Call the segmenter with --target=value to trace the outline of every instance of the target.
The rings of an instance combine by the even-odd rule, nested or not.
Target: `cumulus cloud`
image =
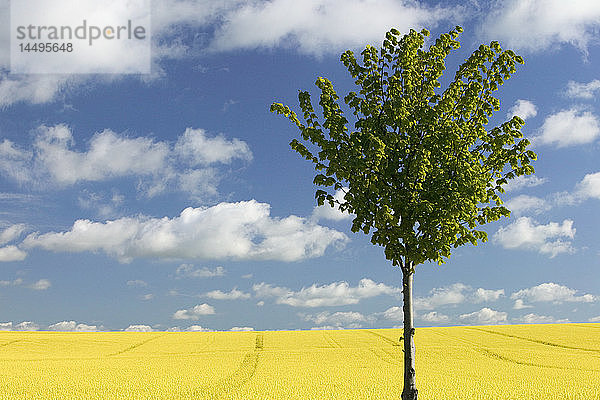
[[[27,253],[23,251],[14,245],[11,245],[0,248],[0,262],[4,262],[21,261],[25,259],[27,255]]]
[[[540,51],[554,48],[563,44],[571,44],[585,52],[589,45],[598,41],[597,31],[600,27],[600,4],[594,0],[575,0],[568,2],[560,0],[500,0],[492,3],[493,7],[486,18],[481,23],[480,30],[486,38],[500,41],[510,48],[532,51]]]
[[[470,313],[460,315],[459,318],[464,322],[471,325],[488,325],[506,323],[507,321],[507,313],[494,310],[486,307],[478,311]]]
[[[477,288],[471,296],[474,303],[478,303],[485,302],[496,301],[505,294],[504,289],[494,290],[490,290],[481,288]]]
[[[382,0],[375,2],[366,2],[358,0],[308,0],[304,1],[282,0],[274,0],[267,2],[246,2],[241,6],[230,10],[224,19],[225,23],[218,28],[210,47],[213,51],[226,51],[240,49],[284,47],[295,47],[302,53],[320,55],[326,53],[338,53],[348,48],[362,47],[366,43],[380,43],[386,31],[393,27],[406,32],[411,28],[433,27],[443,20],[460,18],[460,8],[427,7],[417,2],[405,1]]]
[[[186,329],[186,331],[193,332],[211,332],[212,330],[201,326],[199,325],[192,325]]]
[[[532,139],[534,144],[547,145],[554,145],[559,148],[586,144],[594,142],[600,134],[600,121],[594,113],[580,108],[575,107],[570,109],[560,111],[547,117],[540,129],[540,134]]]
[[[518,116],[522,119],[525,120],[529,118],[537,116],[537,109],[535,105],[531,101],[520,99],[515,102],[515,104],[508,112],[506,118],[510,119],[514,116]]]
[[[187,208],[176,218],[127,217],[101,223],[88,220],[77,220],[69,231],[29,235],[24,241],[24,246],[31,248],[37,247],[57,252],[69,252],[102,251],[125,262],[138,258],[179,259],[203,259],[268,260],[293,261],[322,256],[327,248],[332,245],[342,246],[349,240],[345,234],[310,222],[294,215],[284,218],[274,218],[270,216],[270,205],[253,200],[235,203],[221,203],[212,207]]]
[[[455,305],[467,302],[472,303],[477,303],[495,301],[504,295],[504,289],[492,290],[481,288],[475,289],[462,283],[456,283],[449,286],[432,289],[427,297],[416,297],[413,302],[415,310],[432,310],[442,306]]]
[[[176,270],[176,278],[208,278],[215,277],[224,276],[226,271],[222,266],[217,266],[216,268],[212,269],[205,267],[197,269],[191,264],[181,264]]]
[[[435,27],[441,20],[461,20],[461,8],[426,7],[417,2],[386,0],[371,2],[356,0],[312,0],[297,2],[290,0],[276,0],[265,2],[238,0],[211,1],[205,0],[165,0],[152,2],[152,74],[139,77],[145,81],[151,81],[165,74],[161,64],[164,60],[187,58],[207,49],[214,51],[227,51],[245,48],[293,47],[304,53],[319,55],[328,52],[338,53],[349,47],[362,47],[365,42],[380,42],[386,30],[394,26],[404,32],[410,28]],[[92,81],[99,82],[124,78],[78,75],[8,75],[9,56],[0,56],[0,108],[19,102],[39,104],[57,100],[64,91],[73,90]],[[139,58],[134,52],[130,52],[122,59],[118,60],[120,65],[130,64]],[[214,35],[193,35],[192,41],[186,35],[188,27],[196,31],[215,31]],[[8,35],[0,39],[1,54],[10,54]],[[0,16],[9,24],[9,6],[0,7]],[[349,23],[354,29],[346,29]]]
[[[415,297],[413,304],[415,310],[430,310],[439,307],[439,306],[459,304],[465,302],[467,298],[466,292],[469,288],[468,286],[461,283],[456,283],[450,286],[439,288],[435,288],[431,290],[429,296],[425,297]]]
[[[535,187],[544,184],[549,180],[546,178],[541,178],[536,175],[521,175],[523,176],[518,176],[513,179],[509,180],[507,184],[504,186],[505,192],[512,192],[517,191],[523,188],[531,187]]]
[[[520,217],[514,222],[505,227],[500,228],[493,237],[495,241],[507,249],[526,249],[538,251],[539,253],[548,255],[552,258],[561,253],[571,253],[575,251],[571,241],[574,237],[575,233],[572,220],[565,220],[560,224],[555,222],[551,222],[545,225],[538,224],[529,217]]]
[[[531,213],[538,214],[542,213],[551,209],[551,204],[546,200],[535,196],[523,195],[519,195],[505,202],[504,206],[510,210],[512,216],[519,216],[525,213]]]
[[[254,328],[252,327],[239,327],[235,326],[231,328],[230,331],[235,332],[247,332],[254,331]]]
[[[97,332],[98,330],[97,326],[93,325],[88,325],[80,323],[79,324],[75,321],[62,321],[51,325],[47,329],[55,331],[76,332]]]
[[[517,310],[529,308],[533,308],[534,307],[530,305],[526,305],[522,299],[516,299],[514,304],[513,309]]]
[[[595,295],[587,294],[576,296],[577,291],[569,288],[565,286],[550,282],[551,283],[545,283],[529,288],[518,291],[511,295],[511,299],[520,299],[531,302],[550,302],[554,303],[571,302],[581,302],[590,303],[599,300]]]
[[[0,323],[0,331],[8,331],[12,330],[13,326],[13,323],[11,322],[2,322],[4,323]]]
[[[186,309],[178,310],[173,314],[173,319],[190,320],[198,320],[202,316],[207,315],[211,315],[215,314],[215,308],[205,303],[200,305],[197,305],[190,309]]]
[[[357,304],[360,300],[386,294],[387,295],[399,296],[402,293],[400,288],[391,287],[365,278],[360,280],[356,287],[352,287],[346,282],[336,282],[326,285],[319,286],[315,284],[308,287],[304,287],[299,291],[293,291],[287,288],[274,286],[263,282],[253,286],[256,297],[262,298],[274,297],[277,304],[286,304],[295,307],[312,307],[335,306]]]
[[[551,316],[538,315],[533,313],[530,313],[516,319],[517,322],[528,324],[552,323],[565,323],[570,321],[567,319],[558,319],[558,320]]]
[[[143,325],[142,324],[138,325],[130,325],[126,328],[123,330],[126,332],[152,332],[154,331],[152,327],[147,325]]]
[[[439,313],[435,311],[430,312],[417,317],[425,322],[436,323],[445,323],[449,322],[450,318],[447,315]]]
[[[589,318],[588,321],[589,322],[600,322],[600,316],[596,316],[596,317]]]
[[[51,287],[51,282],[47,279],[41,279],[36,282],[32,284],[29,286],[31,289],[38,290],[45,290]]]
[[[19,183],[40,186],[50,183],[64,187],[81,182],[91,182],[104,181],[117,178],[140,178],[139,189],[149,196],[154,196],[168,189],[181,190],[195,196],[213,196],[217,193],[218,175],[217,165],[230,164],[234,159],[248,161],[252,159],[252,154],[247,144],[239,139],[228,140],[222,135],[209,137],[204,130],[187,128],[174,144],[159,141],[146,137],[130,138],[107,129],[92,136],[86,151],[78,151],[74,149],[75,143],[71,129],[63,124],[52,126],[41,125],[37,130],[33,145],[33,151],[20,150],[15,144],[6,139],[0,144],[0,170]],[[98,203],[95,195],[90,198],[82,198],[81,202],[85,205]],[[114,195],[109,206],[114,207]]]
[[[353,328],[361,328],[361,322],[366,322],[374,320],[358,312],[338,312],[332,313],[326,312],[322,312],[315,315],[302,315],[303,319],[307,321],[313,322],[316,324],[321,325],[325,324],[329,326]]]
[[[353,218],[353,214],[350,214],[346,212],[341,212],[339,209],[339,204],[345,203],[344,196],[348,188],[338,190],[334,195],[334,198],[336,202],[333,207],[326,201],[322,206],[318,206],[313,210],[312,217],[315,221],[324,220],[322,219],[328,220],[339,221],[347,219]]]
[[[215,290],[207,292],[203,296],[218,300],[229,300],[248,299],[252,296],[248,293],[245,293],[235,288],[228,292],[224,292],[220,290]]]
[[[558,204],[565,205],[563,204],[571,205],[580,203],[588,199],[600,199],[600,172],[586,174],[582,180],[577,184],[572,192],[560,192],[555,195],[555,200]]]
[[[24,321],[20,323],[13,326],[13,330],[16,331],[36,331],[40,329],[39,325],[31,321]]]
[[[12,241],[16,239],[26,230],[27,226],[24,224],[15,224],[6,228],[0,232],[0,245],[3,245]]]
[[[386,319],[388,320],[399,321],[403,321],[403,311],[401,307],[397,306],[393,306],[384,311],[381,315]]]
[[[573,81],[569,81],[567,85],[566,96],[571,98],[590,99],[594,99],[595,93],[600,91],[600,80],[596,79],[586,83],[581,83]]]

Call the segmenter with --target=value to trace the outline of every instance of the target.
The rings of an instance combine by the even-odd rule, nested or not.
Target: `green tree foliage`
[[[322,109],[322,119],[316,114],[308,91],[299,91],[299,100],[303,121],[287,106],[277,103],[271,104],[271,111],[286,116],[299,128],[302,140],[294,139],[289,145],[302,156],[313,162],[317,172],[314,181],[315,185],[336,190],[347,188],[343,201],[339,202],[327,190],[317,189],[316,196],[319,206],[327,202],[353,214],[352,231],[371,234],[371,242],[384,248],[386,258],[402,269],[404,280],[405,354],[413,333],[411,299],[405,295],[412,292],[414,267],[427,261],[442,263],[450,256],[452,248],[487,240],[487,233],[477,227],[511,214],[499,197],[509,179],[534,172],[531,162],[537,155],[527,148],[529,142],[520,131],[524,121],[517,116],[491,129],[486,128],[492,113],[500,109],[500,100],[492,95],[516,70],[516,64],[523,64],[523,59],[510,50],[503,50],[498,42],[482,45],[459,67],[452,82],[442,92],[440,80],[445,69],[445,59],[452,51],[461,47],[457,37],[463,28],[457,27],[448,33],[443,34],[427,49],[423,49],[428,30],[412,31],[402,37],[395,28],[388,32],[380,49],[366,45],[360,64],[353,52],[347,51],[340,57],[359,89],[343,97],[356,119],[353,129],[349,129],[336,92],[328,79],[319,77],[315,84],[320,90],[319,104]],[[405,399],[416,399],[416,388],[412,395],[407,388],[405,355]]]

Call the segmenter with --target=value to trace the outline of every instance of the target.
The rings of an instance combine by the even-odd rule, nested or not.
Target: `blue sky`
[[[297,110],[297,90],[313,90],[317,76],[328,77],[342,95],[354,87],[338,56],[348,48],[359,52],[367,44],[378,45],[387,30],[430,29],[432,39],[458,25],[463,26],[462,47],[447,58],[447,78],[479,44],[495,40],[525,57],[525,63],[500,91],[501,108],[491,122],[490,128],[517,114],[527,121],[523,129],[538,155],[535,176],[512,183],[505,197],[513,216],[485,227],[490,239],[486,244],[458,248],[445,265],[421,264],[415,275],[416,326],[564,322],[600,322],[600,248],[598,242],[600,171],[598,160],[600,77],[600,6],[597,1],[508,0],[459,4],[455,2],[326,0],[219,1],[167,0],[152,3],[152,75],[10,75],[7,38],[0,40],[0,266],[0,328],[18,330],[242,330],[380,327],[401,326],[401,275],[365,235],[351,233],[349,217],[327,207],[315,208],[312,165],[298,156],[287,144],[299,134],[289,121],[268,112],[271,102],[282,102]],[[8,21],[8,1],[1,1],[0,14]]]

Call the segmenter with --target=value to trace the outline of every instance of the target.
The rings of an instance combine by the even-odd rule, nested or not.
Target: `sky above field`
[[[516,0],[453,2],[374,0],[245,1],[157,0],[152,5],[152,73],[139,75],[11,74],[7,34],[0,39],[0,330],[242,330],[392,327],[401,325],[401,273],[385,259],[382,248],[371,245],[368,236],[350,231],[351,217],[329,207],[316,207],[313,166],[288,147],[299,131],[285,119],[268,112],[271,102],[283,102],[298,111],[298,89],[316,94],[314,83],[318,76],[328,77],[343,96],[355,86],[338,57],[348,48],[358,53],[368,44],[379,46],[387,30],[430,29],[432,39],[460,24],[464,29],[460,48],[447,58],[446,84],[457,68],[480,44],[496,40],[524,57],[525,62],[497,93],[502,105],[489,124],[490,129],[517,114],[526,121],[523,131],[538,155],[535,175],[512,182],[504,198],[513,215],[483,228],[490,235],[488,243],[456,249],[445,265],[423,264],[416,269],[414,295],[417,326],[569,322],[600,322],[600,247],[597,228],[600,222],[600,3],[596,0]],[[8,0],[0,1],[3,27],[9,22]]]

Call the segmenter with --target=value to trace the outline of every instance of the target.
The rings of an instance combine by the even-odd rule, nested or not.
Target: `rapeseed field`
[[[402,347],[398,339],[403,332],[397,329],[326,331],[205,332],[99,333],[15,332],[0,332],[0,399],[226,399],[253,400],[286,399],[310,400],[339,399],[399,399],[402,391]],[[560,399],[587,400],[600,399],[600,324],[554,324],[550,325],[530,325],[428,328],[417,329],[417,381],[420,399],[522,399],[537,400]]]

